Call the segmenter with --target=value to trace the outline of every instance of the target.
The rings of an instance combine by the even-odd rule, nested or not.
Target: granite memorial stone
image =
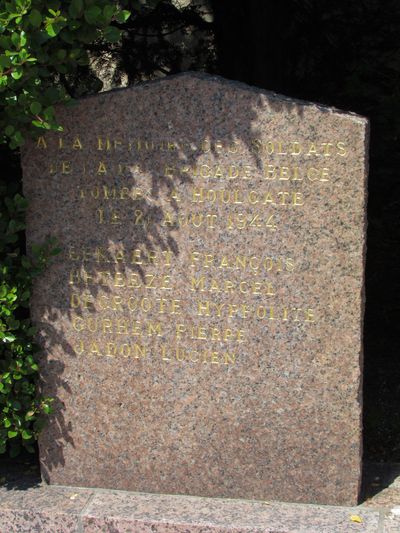
[[[281,96],[217,77],[189,73],[83,99],[56,112],[64,131],[51,132],[28,144],[23,153],[24,189],[29,202],[27,244],[40,243],[50,236],[57,237],[63,250],[36,283],[32,301],[32,312],[43,351],[40,359],[42,391],[56,398],[54,414],[39,441],[43,477],[52,484],[112,488],[145,492],[300,502],[355,504],[359,494],[361,451],[361,379],[366,180],[367,121],[362,117]]]

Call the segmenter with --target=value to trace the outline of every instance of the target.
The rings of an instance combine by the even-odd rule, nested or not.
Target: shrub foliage
[[[120,26],[129,18],[129,11],[123,9],[123,2],[110,2],[106,0],[12,0],[0,2],[0,143],[7,162],[12,161],[27,138],[47,130],[61,130],[62,126],[57,123],[54,111],[55,104],[68,102],[71,98],[68,89],[70,80],[75,78],[77,72],[89,63],[88,47],[92,44],[102,41],[117,42],[121,35]],[[26,201],[21,194],[19,176],[15,166],[9,164],[0,181],[0,454],[9,451],[11,455],[17,455],[23,446],[30,452],[47,415],[51,412],[51,399],[40,397],[37,390],[38,365],[36,360],[37,348],[34,342],[35,330],[29,318],[28,306],[33,280],[43,269],[50,257],[59,252],[53,241],[34,247],[28,257],[25,252],[24,239]]]

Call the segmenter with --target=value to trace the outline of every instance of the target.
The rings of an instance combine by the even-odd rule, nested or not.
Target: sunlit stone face
[[[76,106],[57,111],[64,132],[47,134],[25,147],[23,158],[25,195],[29,198],[28,245],[42,241],[49,235],[56,236],[63,249],[35,285],[31,311],[40,331],[42,392],[55,397],[55,413],[40,440],[42,472],[51,483],[115,488],[160,493],[302,502],[352,504],[357,500],[360,475],[360,376],[366,180],[365,168],[366,122],[363,118],[274,95],[248,86],[205,75],[187,74],[81,100]]]

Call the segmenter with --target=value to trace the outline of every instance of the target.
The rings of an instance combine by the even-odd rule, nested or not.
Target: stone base
[[[7,476],[2,478],[3,485],[0,489],[0,533],[181,533],[395,533],[400,531],[400,476],[400,468],[392,468],[388,476],[385,468],[375,465],[375,469],[370,470],[366,494],[372,496],[360,507],[345,507],[293,504],[274,502],[205,498],[137,493],[45,485],[33,476],[20,480]],[[385,486],[385,475],[392,485],[382,491]]]

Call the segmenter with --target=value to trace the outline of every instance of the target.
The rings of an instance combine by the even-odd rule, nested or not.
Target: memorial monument
[[[96,95],[56,112],[64,131],[48,133],[26,147],[23,154],[24,190],[30,204],[28,215],[28,246],[56,236],[63,250],[36,283],[31,306],[43,352],[40,360],[43,392],[56,398],[55,411],[40,439],[41,472],[49,483],[173,494],[333,504],[356,504],[360,484],[362,335],[365,240],[367,121],[361,117],[314,104],[297,101],[221,78],[195,73],[187,73],[129,88]]]

